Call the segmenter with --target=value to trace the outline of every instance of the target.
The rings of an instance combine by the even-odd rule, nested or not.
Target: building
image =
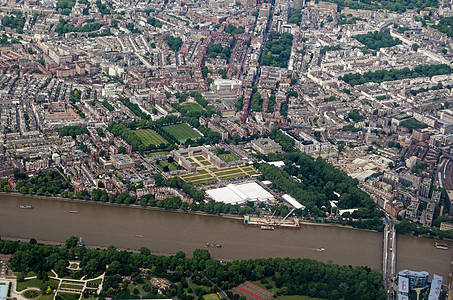
[[[398,297],[399,295],[406,296],[406,298],[409,294],[409,279],[405,277],[402,276],[398,276]]]
[[[442,287],[443,277],[435,274],[433,274],[433,277],[430,290],[429,297],[428,295],[428,300],[437,300],[440,298],[440,294],[442,290]]]
[[[282,152],[282,148],[279,144],[268,138],[261,138],[251,141],[252,146],[252,148],[263,154],[267,154],[271,153]]]
[[[440,230],[444,231],[453,230],[453,224],[444,222],[441,222],[440,226]]]
[[[415,272],[417,271],[411,271],[406,269],[399,272],[399,276],[407,278],[409,280],[409,284],[410,288],[421,288],[426,286],[428,282],[428,279],[429,273],[425,271]]]
[[[134,161],[129,157],[131,156],[120,154],[116,154],[118,155],[113,155],[111,158],[113,164],[115,168],[120,169],[126,169],[134,167],[135,165]]]
[[[0,300],[6,300],[7,296],[8,289],[8,285],[4,284],[6,285],[0,285]]]
[[[262,202],[275,199],[274,196],[258,184],[255,182],[245,182],[247,183],[235,184],[230,184],[225,187],[215,189],[207,190],[206,192],[208,196],[217,202],[223,202],[229,204],[241,204],[250,201],[260,201]]]

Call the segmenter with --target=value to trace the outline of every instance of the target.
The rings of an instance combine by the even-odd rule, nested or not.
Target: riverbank
[[[167,209],[158,207],[148,206],[144,207],[140,205],[136,204],[121,204],[115,203],[86,200],[75,198],[68,198],[56,196],[43,196],[26,194],[22,194],[19,192],[0,192],[0,195],[23,197],[37,199],[45,199],[61,201],[77,203],[82,203],[98,205],[117,207],[121,207],[139,209],[170,212],[176,213],[189,214],[209,216],[219,216],[231,219],[242,220],[243,218],[242,216],[229,214],[212,214],[200,211],[186,211],[179,209]]]
[[[0,195],[6,195],[11,196],[24,197],[36,199],[46,199],[69,202],[78,203],[82,203],[100,205],[116,207],[121,207],[139,209],[170,212],[185,214],[204,215],[202,216],[220,217],[238,220],[243,220],[243,216],[238,215],[226,214],[212,214],[204,212],[198,211],[186,211],[179,209],[167,209],[158,207],[154,207],[150,206],[144,207],[140,205],[134,204],[128,204],[130,205],[114,203],[94,201],[90,200],[86,200],[75,198],[69,198],[54,196],[43,196],[26,194],[22,194],[18,192],[0,192]],[[363,229],[341,224],[329,223],[314,222],[306,220],[300,220],[300,224],[308,225],[321,226],[332,226],[351,229],[357,229],[361,230],[379,232],[375,230]]]

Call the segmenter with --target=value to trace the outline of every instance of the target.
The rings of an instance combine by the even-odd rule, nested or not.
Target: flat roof
[[[297,209],[306,209],[304,208],[306,207],[301,204],[294,198],[288,194],[285,194],[281,197],[291,205]]]
[[[401,276],[399,276],[398,279],[398,291],[402,293],[409,293],[409,279],[405,277]]]
[[[274,196],[255,182],[248,182],[240,184],[230,184],[225,187],[215,189],[207,190],[206,193],[213,199],[217,202],[222,202],[230,204],[238,204],[243,203],[249,201],[264,201],[271,200],[275,199]]]
[[[439,299],[442,288],[443,277],[435,274],[433,274],[433,279],[432,281],[429,295],[428,300],[432,300]]]
[[[8,286],[9,285],[4,284],[0,284],[0,300],[3,300],[7,298]]]

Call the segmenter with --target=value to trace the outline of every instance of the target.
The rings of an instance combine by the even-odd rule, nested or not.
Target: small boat
[[[439,243],[435,243],[435,247],[438,249],[443,250],[448,250],[449,248],[450,247],[446,244]]]
[[[259,228],[262,230],[274,230],[275,229],[274,226],[264,225],[263,225]]]
[[[31,205],[21,205],[20,208],[23,209],[32,209],[35,207]]]
[[[325,249],[323,248],[317,248],[316,251],[321,252],[325,251]]]
[[[79,211],[69,211],[69,213],[79,213]]]
[[[217,248],[221,248],[224,247],[220,244],[206,243],[207,248],[208,247]]]

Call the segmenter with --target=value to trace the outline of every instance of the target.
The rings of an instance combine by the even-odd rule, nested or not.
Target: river
[[[331,226],[303,225],[300,230],[280,229],[269,231],[243,225],[241,220],[213,216],[102,205],[9,195],[0,195],[0,236],[22,238],[34,238],[41,240],[63,242],[71,235],[81,236],[87,245],[106,246],[113,245],[119,248],[136,249],[147,247],[154,252],[173,253],[181,250],[189,255],[197,248],[209,249],[212,257],[224,259],[241,259],[275,257],[307,258],[344,265],[366,265],[374,269],[380,270],[382,266],[382,254],[383,240],[382,233]],[[450,270],[450,262],[453,258],[453,248],[446,250],[439,250],[434,247],[435,240],[397,235],[397,270],[408,269],[425,271],[447,277]],[[222,244],[223,248],[209,248],[205,245],[207,243]],[[19,205],[33,205],[35,209],[20,209]],[[322,247],[326,251],[316,251]]]

